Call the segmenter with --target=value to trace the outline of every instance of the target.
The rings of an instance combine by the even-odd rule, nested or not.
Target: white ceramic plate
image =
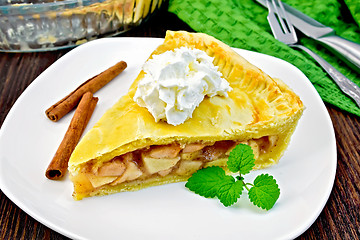
[[[72,117],[72,113],[56,123],[50,121],[43,113],[47,108],[77,87],[82,82],[121,60],[128,62],[128,68],[109,84],[94,95],[99,96],[99,102],[86,130],[90,129],[106,110],[125,93],[149,55],[164,40],[151,38],[112,38],[93,41],[76,48],[61,58],[40,75],[19,98],[9,113],[0,131],[0,188],[13,202],[30,215],[45,225],[66,236],[77,239],[226,239],[234,238],[251,239],[287,239],[294,238],[304,232],[316,219],[324,207],[332,188],[336,170],[336,143],[332,124],[326,109],[318,94],[303,73],[288,63],[273,57],[243,50],[236,49],[240,54],[272,76],[281,78],[299,95],[307,107],[294,134],[289,147],[279,164],[263,171],[255,171],[246,176],[246,180],[251,181],[261,172],[267,172],[276,178],[281,189],[281,196],[271,211],[261,210],[251,204],[246,194],[232,207],[225,208],[215,199],[206,199],[192,193],[185,188],[183,182],[150,188],[135,192],[122,193],[101,197],[88,198],[81,201],[74,201],[71,195],[73,190],[72,183],[67,179],[60,181],[51,181],[44,177],[44,173],[62,139]]]

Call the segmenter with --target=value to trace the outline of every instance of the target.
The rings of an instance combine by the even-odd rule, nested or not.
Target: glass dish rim
[[[19,4],[0,5],[0,10],[1,16],[21,14],[21,10],[26,11],[37,10],[39,14],[40,13],[42,12],[39,10],[47,10],[43,12],[70,9],[77,7],[85,7],[95,3],[102,3],[108,0],[66,0],[56,1],[56,0],[52,2],[49,2],[29,4],[24,3],[24,4],[19,3]],[[56,7],[60,7],[57,10]]]

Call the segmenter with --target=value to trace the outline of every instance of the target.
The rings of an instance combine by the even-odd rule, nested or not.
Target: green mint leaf
[[[235,173],[239,171],[240,175],[235,177],[227,175],[223,169],[217,166],[200,169],[190,177],[185,185],[188,189],[204,197],[209,198],[217,197],[223,205],[227,207],[233,205],[240,197],[245,187],[244,177],[242,175],[249,173],[255,165],[254,155],[251,147],[244,144],[239,144],[231,151],[227,163],[228,169]],[[267,174],[262,174],[257,176],[253,184],[247,183],[245,185],[252,185],[248,193],[249,198],[252,203],[260,208],[268,210],[272,208],[278,199],[280,194],[280,190],[274,178]]]
[[[277,184],[275,179],[270,175],[266,174],[262,174],[258,176],[257,176],[255,180],[254,181],[254,185],[249,191],[248,195],[251,202],[255,205],[263,209],[269,210],[273,207],[279,197],[280,194],[280,190]]]
[[[212,198],[216,196],[219,189],[222,185],[224,182],[224,180],[227,176],[222,168],[218,167],[210,167],[202,169],[201,169],[196,172],[189,178],[187,183],[185,185],[188,189],[204,197],[208,198]]]
[[[231,176],[227,176],[226,180],[225,181],[218,191],[217,196],[221,203],[226,207],[230,206],[237,202],[238,199],[242,193],[244,186],[242,181],[235,181],[235,179]]]
[[[235,173],[239,171],[241,175],[249,173],[252,170],[255,165],[255,161],[253,151],[251,147],[247,145],[243,144],[239,144],[230,152],[229,157],[227,163],[228,168],[230,171]]]

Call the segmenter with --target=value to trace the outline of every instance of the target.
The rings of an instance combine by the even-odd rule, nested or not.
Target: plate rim
[[[51,72],[53,68],[63,61],[65,61],[73,55],[86,49],[90,48],[94,45],[104,44],[107,42],[117,42],[140,39],[145,40],[152,41],[152,40],[161,42],[164,38],[140,37],[122,37],[120,38],[109,38],[97,39],[81,45],[71,50],[53,63],[31,82],[15,101],[6,116],[0,129],[0,143],[2,142],[4,129],[6,129],[12,116],[16,110],[17,106],[21,104],[22,100],[27,93],[38,84],[39,79],[48,72]],[[33,211],[15,196],[13,194],[11,190],[7,188],[5,181],[0,175],[0,188],[3,193],[7,197],[16,205],[30,216],[44,225],[65,236],[78,239],[84,239],[79,235],[69,231],[54,224]],[[292,239],[293,237],[297,237],[306,231],[316,220],[323,210],[329,198],[332,191],[336,176],[337,162],[337,150],[335,132],[329,113],[324,111],[329,124],[331,125],[330,129],[331,141],[334,148],[332,148],[335,160],[335,164],[332,169],[333,170],[331,174],[332,178],[330,182],[330,186],[326,196],[323,196],[322,206],[318,208],[318,212],[314,213],[314,217],[307,222],[306,228],[293,233]],[[233,48],[236,50],[247,52],[252,54],[265,56],[265,58],[273,58],[282,61],[284,64],[289,66],[307,78],[300,70],[293,65],[281,59],[269,55],[237,48]],[[312,89],[321,101],[322,101],[316,90],[311,83]],[[322,102],[322,106],[323,110],[326,110],[325,104]]]

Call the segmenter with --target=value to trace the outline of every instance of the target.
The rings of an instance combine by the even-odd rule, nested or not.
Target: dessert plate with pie
[[[316,91],[306,77],[295,67],[279,59],[254,52],[230,48],[215,39],[204,35],[181,32],[168,32],[166,39],[130,38],[101,39],[83,45],[71,51],[52,65],[37,78],[20,97],[7,116],[0,133],[0,188],[17,205],[40,222],[69,237],[79,239],[115,239],[121,237],[136,239],[166,239],[231,238],[238,236],[241,225],[241,236],[252,239],[275,238],[294,238],[306,230],[316,219],[322,210],[331,192],[336,170],[336,148],[333,128],[325,107]],[[141,68],[148,58],[179,47],[197,48],[204,51],[211,57],[231,88],[227,96],[206,97],[184,123],[174,126],[162,120],[156,121],[149,111],[133,101],[139,83],[145,75]],[[248,202],[246,194],[235,206],[225,208],[216,199],[205,199],[194,194],[184,187],[184,181],[197,169],[214,165],[226,168],[225,161],[230,150],[238,143],[248,144],[255,150],[256,168],[254,174],[269,173],[277,179],[281,192],[279,200],[270,211],[259,210]],[[69,173],[63,181],[50,181],[44,177],[44,172],[68,126],[72,113],[55,123],[48,120],[43,112],[47,107],[84,81],[121,60],[127,61],[128,68],[110,83],[95,94],[99,98],[99,102],[80,142],[69,162]]]

